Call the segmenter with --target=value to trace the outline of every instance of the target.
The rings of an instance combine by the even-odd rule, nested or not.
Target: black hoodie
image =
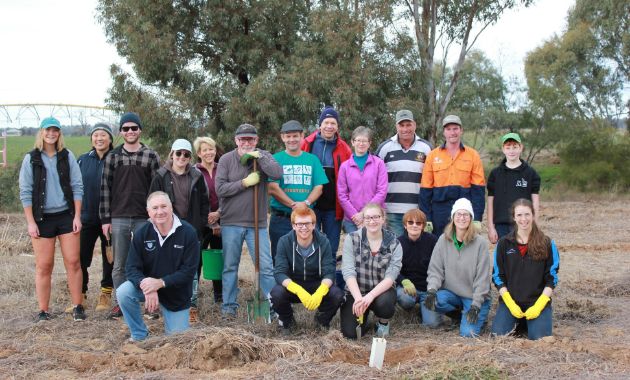
[[[511,224],[512,220],[510,213],[511,206],[516,199],[524,198],[531,201],[533,194],[538,194],[540,189],[540,177],[536,171],[525,161],[521,159],[521,164],[518,168],[511,169],[506,166],[506,159],[504,158],[499,166],[495,167],[491,172],[488,178],[487,184],[488,196],[493,196],[493,211],[494,209],[493,222],[496,224],[502,223]]]

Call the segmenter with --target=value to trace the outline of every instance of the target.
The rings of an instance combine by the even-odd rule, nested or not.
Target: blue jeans
[[[396,213],[387,213],[387,225],[388,229],[395,233],[396,236],[400,236],[403,235],[404,230],[402,221],[403,219],[404,214]]]
[[[441,314],[427,309],[424,305],[424,301],[426,297],[426,292],[416,291],[416,297],[411,296],[404,292],[404,287],[397,287],[397,302],[400,307],[406,310],[412,309],[418,302],[420,306],[420,315],[422,320],[422,324],[428,327],[434,328],[439,326],[442,319]]]
[[[223,246],[223,253],[224,265],[222,277],[223,287],[223,296],[222,313],[234,315],[238,307],[237,298],[239,292],[238,285],[238,270],[241,258],[243,242],[245,241],[252,260],[255,265],[255,253],[254,249],[255,229],[251,227],[234,226],[230,225],[226,226],[221,225],[221,231]],[[268,232],[266,228],[258,228],[259,244],[260,268],[260,284],[263,294],[268,298],[271,290],[276,284],[273,274],[273,267],[270,249],[270,244]]]
[[[495,228],[497,232],[498,238],[499,239],[504,236],[511,232],[513,228],[512,224],[506,223],[495,223]]]
[[[346,234],[357,231],[358,229],[354,222],[351,220],[343,219],[342,223],[343,229],[344,230]]]
[[[462,316],[460,326],[460,335],[463,337],[471,337],[479,335],[489,313],[491,300],[489,298],[485,300],[481,306],[477,322],[474,324],[470,324],[467,319],[467,313],[472,304],[472,299],[461,297],[446,289],[439,289],[437,293],[435,311],[442,314],[460,309],[462,309]]]
[[[134,340],[139,341],[146,339],[148,335],[148,330],[143,320],[142,311],[140,306],[140,302],[144,302],[145,298],[141,289],[133,285],[130,281],[126,281],[117,289],[119,305],[122,311],[125,322],[130,330],[131,336]],[[160,310],[164,319],[165,333],[168,335],[185,331],[189,328],[189,308],[179,311],[170,311],[160,304]]]
[[[543,337],[552,335],[552,307],[549,302],[537,318],[530,320],[526,320],[528,337],[531,340],[539,339]],[[498,305],[492,326],[492,333],[498,335],[506,335],[513,331],[519,320],[512,315],[509,310],[501,300]]]
[[[270,216],[269,229],[269,236],[271,243],[271,254],[274,264],[277,247],[278,242],[280,238],[293,230],[290,217],[274,215]]]
[[[333,257],[336,258],[337,250],[338,250],[341,231],[341,221],[336,220],[336,210],[328,210],[324,211],[316,209],[314,209],[316,216],[317,220],[317,224],[316,228],[321,231],[326,235],[329,240]]]
[[[120,285],[126,281],[126,276],[125,267],[132,236],[132,232],[141,224],[148,220],[145,218],[132,218],[127,217],[123,218],[112,218],[111,222],[112,228],[112,247],[114,258],[112,273],[113,285],[116,290]],[[117,296],[115,293],[113,300],[116,305]]]

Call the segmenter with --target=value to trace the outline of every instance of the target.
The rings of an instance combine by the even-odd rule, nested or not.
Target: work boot
[[[95,310],[98,312],[108,310],[111,300],[111,288],[108,293],[104,288],[102,288],[98,303]]]
[[[72,314],[75,306],[72,303],[70,306],[66,308],[64,312],[68,314]],[[87,298],[87,296],[86,292],[84,292],[82,293],[83,297],[84,302]]]
[[[192,324],[197,323],[198,321],[198,311],[197,307],[193,306],[192,305],[189,311],[189,323]]]

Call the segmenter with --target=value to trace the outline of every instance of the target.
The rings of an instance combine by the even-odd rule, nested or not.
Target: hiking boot
[[[41,310],[38,315],[37,320],[37,322],[47,321],[53,318],[52,317],[47,311],[45,311]]]
[[[381,324],[380,322],[376,322],[375,327],[376,336],[380,338],[384,338],[388,336],[389,336],[389,328],[390,330],[389,324]]]
[[[197,307],[192,306],[189,311],[189,323],[192,324],[197,323],[198,321],[198,311]]]
[[[150,312],[145,309],[144,316],[145,319],[150,320],[156,320],[160,318],[160,316],[158,312]]]
[[[80,304],[75,307],[74,307],[72,315],[73,315],[73,320],[76,321],[82,321],[86,320],[87,316],[85,312],[84,307]]]
[[[111,292],[108,293],[102,290],[99,299],[98,303],[95,309],[95,311],[99,312],[108,310],[111,300]]]
[[[118,305],[115,305],[110,311],[107,317],[107,319],[113,320],[117,320],[123,317],[122,311]]]
[[[68,314],[72,314],[74,311],[74,305],[72,304],[63,311]],[[85,300],[87,299],[87,295],[84,291],[84,293],[82,293],[83,297],[83,300]]]
[[[329,324],[325,324],[320,321],[321,315],[318,311],[314,317],[314,321],[316,330],[323,332],[328,332],[330,328]]]

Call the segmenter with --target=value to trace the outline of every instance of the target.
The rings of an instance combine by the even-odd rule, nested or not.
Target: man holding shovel
[[[224,266],[222,278],[223,284],[223,298],[222,313],[225,319],[234,317],[239,306],[237,302],[238,290],[238,270],[240,262],[243,242],[247,243],[248,250],[255,264],[255,235],[258,234],[259,246],[260,287],[264,296],[268,297],[272,288],[275,284],[267,223],[268,202],[267,187],[267,179],[277,180],[281,178],[283,170],[269,152],[257,149],[258,137],[256,128],[249,124],[242,124],[236,129],[235,140],[237,148],[223,155],[219,160],[215,182],[216,192],[219,198],[219,207],[221,214],[221,232],[223,243]],[[256,199],[254,196],[256,187],[258,187]],[[254,218],[256,208],[258,220]],[[258,170],[254,170],[255,163]]]

